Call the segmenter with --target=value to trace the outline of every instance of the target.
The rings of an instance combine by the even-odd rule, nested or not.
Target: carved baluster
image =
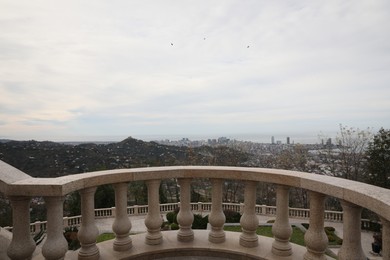
[[[258,228],[259,222],[255,212],[256,200],[256,188],[257,182],[253,181],[246,181],[245,186],[245,194],[244,212],[240,220],[240,222],[242,229],[242,233],[240,236],[240,245],[247,247],[256,247],[258,244],[258,237],[256,233],[256,229]]]
[[[81,207],[82,221],[80,229],[78,233],[78,238],[80,242],[81,247],[78,254],[78,259],[81,260],[83,259],[88,260],[95,260],[99,259],[99,250],[96,244],[96,239],[99,233],[98,229],[95,224],[94,201],[94,195],[97,188],[93,187],[91,188],[87,188],[80,191],[81,199]]]
[[[63,259],[68,249],[68,244],[63,234],[63,197],[45,197],[45,199],[47,210],[47,238],[45,243],[42,248],[42,253],[46,260],[52,259],[55,260],[59,259]]]
[[[180,229],[177,235],[178,240],[184,242],[188,242],[194,240],[194,233],[191,228],[194,218],[193,214],[191,210],[191,203],[190,205],[191,200],[190,187],[191,179],[186,178],[184,179],[178,179],[180,187],[180,210],[177,216],[177,220],[179,224]]]
[[[343,242],[338,254],[338,259],[343,260],[351,259],[358,260],[365,260],[367,259],[363,251],[361,244],[361,215],[362,209],[361,207],[346,201],[341,200],[341,205],[343,209]]]
[[[129,235],[132,226],[129,218],[127,214],[127,183],[118,183],[113,185],[115,192],[115,219],[112,228],[114,232],[116,237],[113,244],[113,249],[116,251],[126,251],[132,247],[132,241]]]
[[[211,230],[210,230],[208,238],[210,242],[217,243],[221,243],[225,241],[225,231],[222,229],[226,219],[222,209],[222,184],[223,180],[219,179],[211,179],[212,187],[212,201],[211,212],[209,216],[209,222],[211,226]]]
[[[13,215],[13,227],[12,234],[13,232],[12,240],[8,248],[7,252],[8,256],[12,259],[30,259],[36,247],[35,243],[30,234],[30,216],[29,212],[30,198],[28,197],[18,197],[10,197]]]
[[[325,199],[325,195],[318,193],[310,191],[309,193],[310,199],[310,213],[309,228],[305,234],[304,238],[307,249],[307,251],[304,256],[304,260],[326,260],[325,252],[327,248],[328,243],[328,239],[326,234],[324,230],[324,221]]]
[[[380,217],[382,226],[382,256],[383,260],[390,260],[390,221],[382,217]]]
[[[163,221],[160,215],[159,198],[159,192],[160,180],[149,180],[146,181],[148,192],[148,202],[149,208],[148,213],[145,220],[145,224],[147,228],[146,243],[150,245],[159,245],[162,241],[161,226]]]
[[[291,245],[289,241],[292,233],[292,229],[289,220],[289,186],[279,185],[277,187],[276,210],[276,218],[275,222],[272,227],[272,232],[274,236],[274,241],[272,246],[272,250],[273,254],[280,256],[288,256],[292,254],[292,249]]]

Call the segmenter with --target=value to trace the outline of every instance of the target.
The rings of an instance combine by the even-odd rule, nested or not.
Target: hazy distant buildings
[[[218,139],[218,143],[221,144],[228,144],[230,140],[229,138],[223,137],[219,137]]]
[[[282,141],[280,140],[275,140],[275,138],[273,135],[271,138],[271,144],[278,144],[278,145],[282,144]],[[287,137],[286,138],[286,144],[289,145],[291,144],[291,140],[289,136]]]

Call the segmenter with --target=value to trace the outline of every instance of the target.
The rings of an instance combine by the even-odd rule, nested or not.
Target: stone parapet
[[[0,191],[10,199],[14,214],[13,239],[7,250],[7,255],[12,259],[27,259],[31,257],[35,247],[31,241],[29,219],[29,204],[32,196],[41,196],[49,202],[48,210],[57,213],[50,216],[47,225],[51,240],[44,243],[43,255],[48,259],[125,259],[127,254],[141,256],[151,252],[175,256],[182,252],[224,254],[230,259],[279,259],[325,259],[326,242],[322,233],[325,215],[324,206],[325,197],[330,196],[341,200],[346,205],[354,205],[344,207],[343,219],[345,227],[344,238],[349,242],[342,249],[339,257],[343,258],[354,255],[352,251],[358,246],[360,238],[354,235],[360,222],[359,213],[354,208],[366,208],[378,214],[384,224],[384,235],[389,235],[390,205],[390,190],[344,179],[301,172],[272,169],[233,167],[185,166],[127,169],[92,172],[55,178],[33,178],[0,161]],[[162,180],[176,178],[183,184],[183,211],[179,219],[181,228],[178,232],[161,232],[160,227],[162,222],[158,191]],[[82,216],[79,237],[82,247],[76,255],[67,253],[57,244],[62,244],[62,229],[57,226],[64,223],[62,212],[62,198],[74,190],[81,193]],[[118,239],[96,245],[97,229],[95,223],[95,215],[93,199],[97,186],[113,183],[116,187],[116,210],[110,209],[102,212],[103,217],[112,216],[119,225],[114,227],[114,232],[118,235]],[[290,214],[302,214],[289,210],[288,199],[288,192],[291,187],[302,188],[310,193],[310,210],[302,212],[304,217],[310,217],[310,227],[305,237],[307,248],[289,244],[290,229],[287,219]],[[190,227],[190,213],[195,206],[188,201],[189,184],[191,179],[211,179],[212,187],[212,200],[209,217],[210,231],[192,231]],[[224,206],[222,202],[222,185],[225,180],[245,181],[246,185],[245,202],[237,207],[228,205],[244,213],[241,224],[245,230],[243,234],[232,234],[222,230],[225,219],[223,212]],[[125,207],[127,189],[125,184],[134,181],[145,181],[148,187],[148,207],[138,207],[134,214],[147,214],[145,221],[148,233],[141,235],[143,239],[126,239],[131,225],[126,219],[129,211]],[[273,230],[275,239],[255,239],[253,223],[255,212],[263,212],[277,216]],[[255,185],[260,182],[273,183],[278,187],[276,208],[261,206],[259,210],[252,199],[256,196]],[[383,244],[384,260],[390,260],[388,244]],[[196,207],[204,210],[204,205],[197,204]],[[365,256],[359,252],[359,259]]]

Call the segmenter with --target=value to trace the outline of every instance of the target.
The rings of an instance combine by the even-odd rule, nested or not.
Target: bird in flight
[[[173,46],[173,43],[171,43],[171,46]]]

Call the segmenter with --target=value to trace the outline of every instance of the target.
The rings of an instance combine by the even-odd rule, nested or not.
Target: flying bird
[[[173,43],[171,43],[171,46],[173,46]]]
[[[248,44],[247,48],[251,47],[249,46]]]

